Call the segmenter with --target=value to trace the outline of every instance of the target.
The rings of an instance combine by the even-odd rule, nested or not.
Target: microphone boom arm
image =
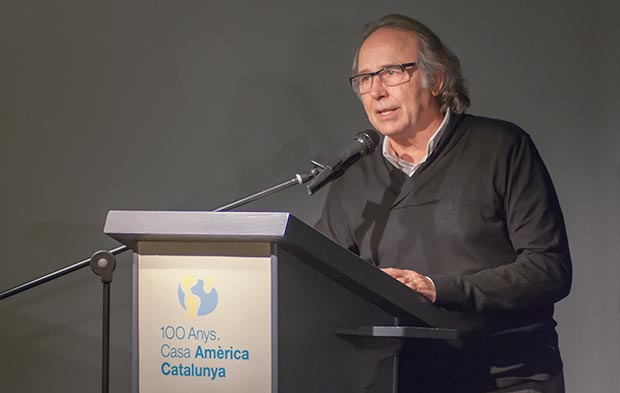
[[[296,174],[294,178],[265,189],[213,210],[213,212],[219,212],[228,211],[273,194],[296,185],[305,183],[309,181],[319,174],[322,170],[321,165],[313,161],[314,166],[309,172]],[[0,301],[68,274],[90,265],[92,257],[90,257],[34,279],[4,291],[0,293]],[[129,246],[121,245],[108,251],[111,255],[117,255],[129,250]]]

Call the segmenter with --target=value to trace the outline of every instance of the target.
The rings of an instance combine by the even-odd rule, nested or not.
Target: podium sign
[[[209,391],[226,393],[249,391],[260,393],[271,392],[272,363],[271,358],[272,341],[271,294],[271,262],[269,244],[234,244],[235,256],[231,255],[230,244],[186,243],[180,246],[173,243],[146,243],[140,243],[137,258],[138,315],[138,347],[139,391],[145,393],[185,392],[189,393]],[[251,251],[252,256],[239,256],[240,250]]]

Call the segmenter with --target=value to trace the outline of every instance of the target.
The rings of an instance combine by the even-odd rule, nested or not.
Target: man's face
[[[412,75],[409,81],[396,86],[387,86],[382,83],[378,76],[374,77],[371,90],[360,97],[369,120],[375,128],[385,135],[395,138],[406,138],[414,136],[417,132],[437,127],[442,117],[436,98],[431,91],[431,86],[425,87],[422,75],[416,66],[404,70]],[[360,48],[358,58],[358,73],[365,73],[374,72],[386,66],[418,61],[418,39],[415,33],[407,31],[381,28],[370,35]]]

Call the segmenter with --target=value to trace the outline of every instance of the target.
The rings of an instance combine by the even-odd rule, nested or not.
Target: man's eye
[[[360,75],[359,82],[362,83],[367,83],[373,78],[369,75],[362,75],[361,77]]]

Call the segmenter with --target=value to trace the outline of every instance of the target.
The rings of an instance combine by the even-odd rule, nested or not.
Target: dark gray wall
[[[331,1],[231,2],[200,0],[99,1],[89,0],[1,0],[0,5],[0,144],[1,290],[89,256],[96,250],[115,245],[100,232],[108,209],[210,209],[269,184],[279,182],[308,167],[308,160],[318,153],[330,157],[360,129],[368,126],[361,108],[346,82],[353,47],[364,22],[389,12],[401,12],[418,18],[434,29],[461,58],[473,97],[472,113],[513,120],[531,133],[548,165],[561,198],[569,230],[575,275],[573,293],[556,307],[569,392],[609,393],[620,385],[620,292],[619,279],[620,209],[620,138],[612,111],[620,106],[618,5],[614,2],[518,1],[390,1]],[[98,279],[87,269],[0,303],[0,391],[5,392],[97,391],[99,385],[100,313],[101,288]],[[130,257],[122,255],[113,286],[112,391],[127,392],[130,388]],[[325,192],[308,199],[301,187],[256,204],[247,209],[291,211],[308,222],[317,219]]]

